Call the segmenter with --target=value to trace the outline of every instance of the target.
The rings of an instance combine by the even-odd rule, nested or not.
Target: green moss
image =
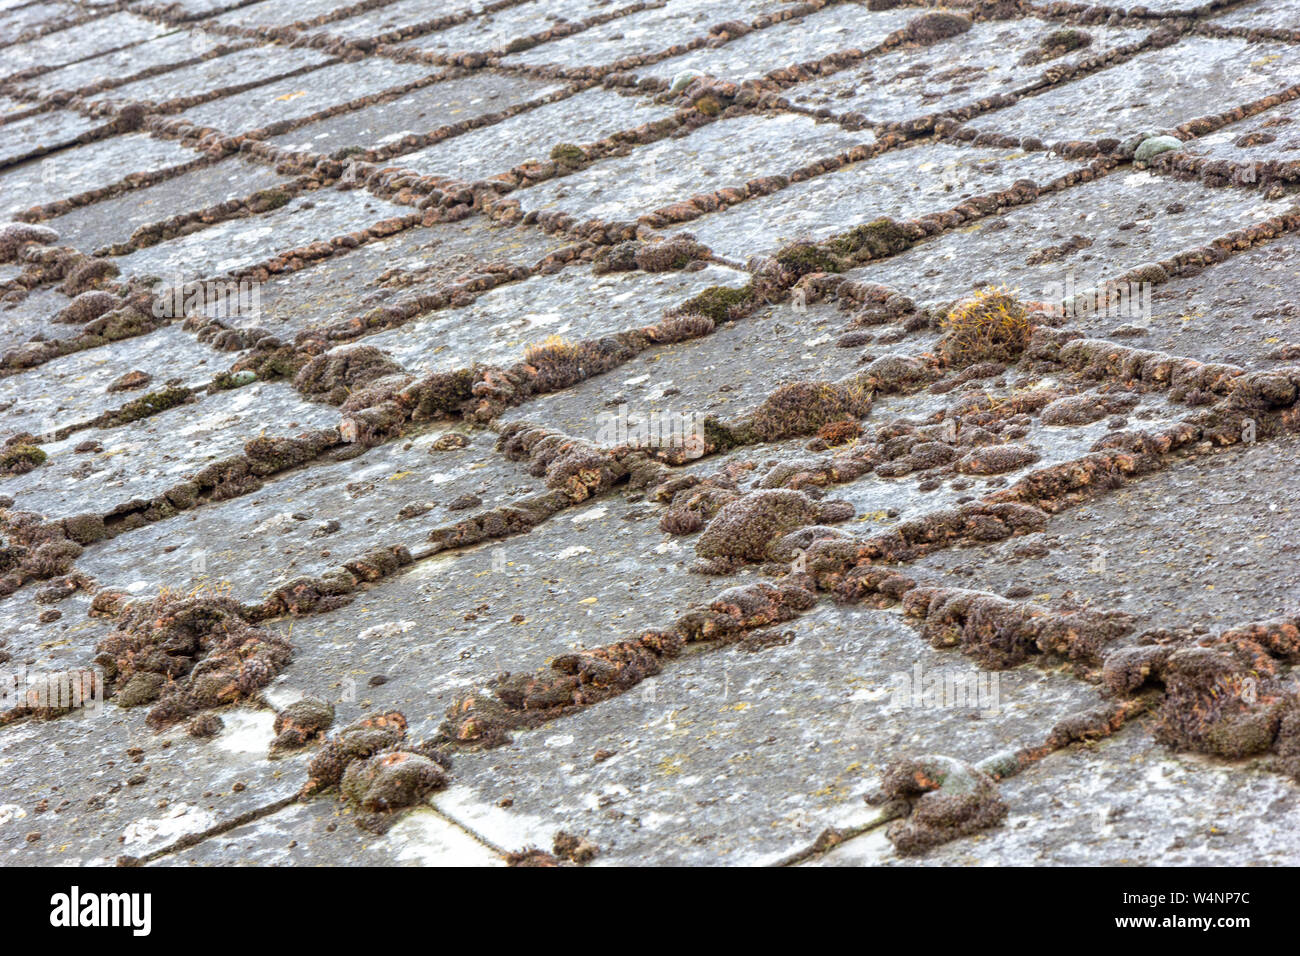
[[[0,453],[0,468],[7,472],[24,472],[40,465],[47,459],[47,453],[39,447],[19,443],[4,448]]]
[[[776,255],[776,260],[783,268],[800,276],[820,272],[834,273],[842,271],[841,264],[833,255],[818,245],[806,242],[796,242],[781,249]]]
[[[257,207],[259,211],[268,211],[280,208],[288,203],[292,196],[280,189],[271,188],[257,192],[253,197],[253,201],[250,205]]]
[[[238,364],[248,363],[249,371],[254,371],[258,378],[265,380],[272,380],[280,378],[293,378],[308,360],[288,347],[283,347],[263,356],[253,355]]]
[[[257,380],[257,374],[249,369],[233,372],[223,372],[214,377],[211,384],[212,390],[229,390],[249,384]]]
[[[706,416],[704,423],[705,443],[707,448],[715,448],[720,451],[729,449],[742,443],[727,425],[717,418],[712,416]]]
[[[580,166],[587,158],[585,151],[577,145],[568,143],[562,143],[557,145],[551,150],[550,159],[562,166],[571,167]]]
[[[706,316],[719,323],[727,319],[732,309],[748,305],[753,299],[753,288],[751,283],[739,288],[720,286],[710,286],[674,310],[679,314],[697,314]]]
[[[192,393],[190,389],[182,386],[176,386],[150,393],[123,406],[114,412],[107,413],[108,423],[115,425],[121,425],[148,417],[181,404],[187,400]]]
[[[882,217],[857,227],[830,240],[827,244],[834,253],[865,259],[879,258],[903,251],[911,245],[912,240],[902,225],[887,217]]]
[[[1092,44],[1092,37],[1087,32],[1077,29],[1067,28],[1052,32],[1043,39],[1040,45],[1043,50],[1050,51],[1070,52]]]
[[[709,95],[705,95],[696,100],[693,104],[696,110],[707,116],[716,116],[721,112],[723,107],[717,99]]]
[[[1134,156],[1134,162],[1147,162],[1163,152],[1180,150],[1184,144],[1178,138],[1171,136],[1155,136],[1144,139],[1137,147]]]

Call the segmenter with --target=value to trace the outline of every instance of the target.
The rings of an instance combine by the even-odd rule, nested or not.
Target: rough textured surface
[[[700,0],[477,3],[186,0],[166,7],[0,2],[0,859],[82,865],[576,865],[1291,864],[1300,857],[1289,820],[1300,778],[1300,592],[1294,580],[1296,509],[1287,497],[1300,451],[1300,132],[1294,2],[1117,6]]]

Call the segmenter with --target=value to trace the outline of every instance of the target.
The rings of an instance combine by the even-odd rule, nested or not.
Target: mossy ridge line
[[[503,66],[497,60],[510,54],[521,52],[555,39],[561,39],[626,16],[665,5],[665,0],[634,0],[607,12],[595,14],[576,21],[562,21],[547,29],[509,39],[501,46],[490,49],[468,49],[444,53],[379,44],[375,53],[400,61],[421,62],[436,65],[475,67],[484,65]],[[514,69],[507,64],[506,69]]]
[[[455,13],[441,15],[368,36],[350,38],[330,32],[328,25],[391,5],[395,0],[363,0],[357,3],[304,20],[285,24],[244,26],[233,24],[204,23],[204,28],[215,33],[252,38],[262,42],[285,43],[293,46],[320,49],[331,55],[352,59],[358,56],[376,56],[391,58],[383,49],[388,44],[406,40],[451,27],[524,3],[529,0],[493,0],[478,7],[470,7]]]
[[[117,0],[117,2],[87,10],[78,6],[72,14],[51,20],[43,21],[38,25],[21,32],[11,37],[0,40],[0,49],[25,43],[62,30],[92,22],[106,17],[123,9],[125,5],[125,0]]]
[[[761,14],[748,22],[732,21],[716,25],[706,36],[697,36],[667,48],[649,53],[631,55],[612,62],[585,67],[565,67],[558,64],[507,64],[492,60],[492,65],[502,69],[534,76],[543,79],[600,80],[656,63],[703,47],[709,44],[723,45],[749,33],[805,16],[831,5],[850,0],[804,0],[787,9]],[[644,9],[657,9],[668,5],[646,3]]]

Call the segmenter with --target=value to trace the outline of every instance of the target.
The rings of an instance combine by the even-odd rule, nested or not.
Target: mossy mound
[[[939,345],[940,354],[950,366],[964,366],[979,362],[1017,360],[1029,343],[1034,327],[1024,304],[1008,291],[999,287],[988,287],[955,306],[940,323],[944,333]]]
[[[742,316],[757,303],[752,283],[741,287],[710,286],[673,310],[677,315],[696,314],[708,317],[717,323]]]

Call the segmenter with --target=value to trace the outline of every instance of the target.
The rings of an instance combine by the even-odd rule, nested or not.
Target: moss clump
[[[678,314],[696,314],[706,316],[715,322],[719,323],[735,316],[753,303],[754,293],[752,283],[739,288],[720,286],[710,286],[674,310]]]
[[[740,561],[761,561],[771,558],[770,548],[777,540],[795,530],[809,525],[842,521],[852,517],[854,510],[851,504],[844,501],[815,499],[800,491],[789,489],[763,489],[749,492],[724,504],[709,522],[696,544],[696,553],[703,559],[721,559],[725,564]]]
[[[798,277],[814,273],[836,273],[842,271],[840,262],[830,253],[818,245],[810,242],[802,241],[790,244],[778,251],[775,258],[782,268]]]
[[[25,473],[32,470],[42,464],[48,458],[46,452],[40,448],[29,444],[18,443],[7,447],[0,454],[0,470],[12,475]]]
[[[890,764],[883,776],[881,793],[873,796],[873,801],[906,800],[911,806],[910,815],[889,825],[886,835],[901,855],[914,855],[951,840],[1000,824],[1009,810],[1000,798],[995,781],[987,774],[964,762],[941,755],[927,755]]]
[[[541,342],[530,345],[525,351],[525,360],[528,364],[536,366],[555,364],[579,360],[581,353],[581,346],[567,340],[560,336],[551,335]]]
[[[986,361],[1015,361],[1028,345],[1034,326],[1024,305],[1003,287],[987,287],[954,307],[940,323],[945,334],[939,342],[940,354],[949,365],[963,365]]]
[[[350,762],[339,784],[341,795],[364,810],[371,812],[386,812],[413,805],[432,792],[446,786],[447,776],[444,766],[423,755],[404,751],[394,751]]]
[[[99,425],[122,425],[148,417],[184,403],[192,394],[189,388],[181,386],[173,386],[148,394],[125,405],[113,412],[106,413]]]
[[[273,729],[276,734],[271,746],[272,754],[300,748],[321,736],[333,722],[335,715],[334,706],[318,698],[307,696],[293,703],[277,714]]]
[[[662,242],[640,246],[634,254],[634,264],[646,272],[659,272],[679,270],[687,266],[704,251],[704,247],[693,241],[680,237],[675,237]]]
[[[578,145],[567,143],[556,144],[550,153],[550,159],[563,167],[574,168],[579,166],[588,159],[586,152]]]
[[[650,341],[657,344],[665,344],[679,342],[709,334],[715,327],[714,321],[706,316],[695,314],[685,314],[666,318],[646,330]]]
[[[433,420],[457,412],[461,405],[473,397],[473,387],[478,376],[482,371],[478,366],[469,368],[433,374],[409,386],[401,397],[402,404],[412,407],[412,420],[417,422]]]
[[[1040,47],[1045,52],[1057,56],[1091,45],[1093,37],[1085,31],[1072,28],[1067,28],[1054,31],[1046,36],[1041,42]]]
[[[212,390],[229,390],[249,384],[257,380],[257,374],[250,370],[242,370],[233,372],[228,371],[220,373],[213,378],[211,385]]]
[[[837,254],[865,260],[879,258],[906,250],[913,242],[906,229],[899,223],[887,217],[882,217],[856,227],[828,242],[828,247]]]
[[[543,391],[552,391],[575,384],[588,376],[587,365],[592,357],[582,344],[570,342],[558,336],[550,336],[542,342],[533,344],[526,349],[524,357],[526,363],[537,371],[537,387]]]
[[[254,372],[257,377],[266,380],[295,377],[308,360],[291,348],[286,346],[261,356],[254,355],[245,360],[250,363],[246,370]],[[232,370],[232,374],[239,374],[240,369]]]
[[[871,403],[866,389],[853,384],[845,385],[822,381],[792,383],[778,388],[751,415],[752,430],[756,438],[763,441],[774,441],[789,437],[811,434],[830,422],[856,418],[869,414]]]
[[[724,451],[743,443],[726,424],[714,416],[707,416],[704,421],[705,441],[706,447]]]
[[[628,241],[604,248],[597,253],[593,259],[592,270],[594,274],[603,274],[614,272],[630,271],[639,268],[637,259],[641,244],[635,241]]]
[[[200,711],[244,699],[269,683],[291,658],[290,644],[279,635],[253,626],[246,620],[244,608],[227,598],[199,597],[174,599],[164,594],[152,601],[130,605],[114,631],[97,644],[95,662],[100,665],[117,701],[125,706],[158,701],[146,721],[154,730],[185,719]]]
[[[817,430],[817,437],[823,441],[829,446],[841,445],[857,439],[864,433],[860,424],[852,419],[843,419],[827,423]]]
[[[908,40],[926,45],[961,34],[971,29],[973,23],[968,17],[946,12],[933,12],[916,17],[908,23],[905,29]]]
[[[1149,137],[1141,141],[1134,153],[1134,161],[1140,163],[1148,162],[1156,156],[1164,152],[1180,150],[1183,145],[1182,141],[1173,136],[1162,135]]]
[[[351,392],[382,378],[403,374],[404,369],[379,348],[367,345],[355,345],[318,355],[301,368],[294,379],[294,388],[306,397],[341,406]]]
[[[714,97],[710,95],[703,95],[693,103],[694,108],[701,113],[707,116],[716,116],[721,112],[723,108],[720,102]]]
[[[290,201],[291,196],[283,190],[271,188],[255,193],[249,206],[258,212],[271,211],[282,207]]]

